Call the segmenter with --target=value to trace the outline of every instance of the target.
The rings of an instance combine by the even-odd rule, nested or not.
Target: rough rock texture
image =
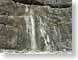
[[[64,3],[71,2],[73,0],[13,0],[13,1],[22,3],[27,4],[43,4],[41,5],[47,4],[51,4]]]
[[[51,51],[49,52],[56,51],[71,51],[72,49],[72,7],[60,8],[52,8],[49,6],[45,6],[33,5],[29,5],[21,3],[16,3],[10,0],[0,0],[0,49],[10,49],[19,50],[23,50],[32,51],[30,50],[39,51]],[[42,1],[46,2],[47,0],[35,0],[40,2]],[[49,0],[47,1],[52,1],[54,0]],[[23,0],[26,1],[28,0]],[[22,0],[18,0],[20,1]]]
[[[13,49],[17,48],[19,46],[19,44],[22,44],[22,42],[25,37],[24,33],[25,34],[24,31],[25,31],[25,23],[24,21],[23,18],[19,18],[19,17],[7,17],[7,16],[0,16],[0,48],[11,49],[12,48]],[[21,39],[22,41],[20,41],[21,43],[18,42],[19,39]],[[19,37],[20,34],[21,38]],[[21,37],[24,36],[24,38]],[[21,35],[23,35],[21,36]],[[23,47],[25,47],[23,46]],[[18,44],[18,45],[17,44]],[[21,47],[20,48],[21,48]]]
[[[32,5],[37,5],[44,6],[45,5],[46,6],[47,5],[51,7],[60,7],[58,8],[62,7],[62,8],[66,7],[70,7],[71,5],[71,1],[73,0],[13,0],[13,1],[22,3]]]

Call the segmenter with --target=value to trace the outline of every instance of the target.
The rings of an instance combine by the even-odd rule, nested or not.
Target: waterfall
[[[35,33],[35,21],[32,15],[30,16],[31,22],[31,31],[32,29],[31,34],[31,47],[34,51],[35,50],[37,45],[36,44]]]
[[[31,49],[34,50],[35,50],[37,45],[36,45],[35,32],[35,21],[33,17],[34,16],[26,16],[24,17],[26,24],[26,32],[29,34],[31,42]]]
[[[30,16],[26,16],[24,17],[26,24],[26,31],[28,35],[29,33],[30,39],[31,43],[30,41],[31,45],[31,49],[33,50],[35,50],[39,47],[37,47],[36,35],[35,37],[36,34],[35,29],[36,31],[35,26],[36,23],[35,20],[31,14]],[[50,41],[49,36],[46,31],[47,27],[46,26],[46,20],[44,18],[44,20],[40,17],[38,17],[39,21],[39,24],[40,36],[43,37],[43,41],[44,41],[43,43],[40,39],[41,43],[45,44],[45,48],[44,46],[45,50],[50,51],[50,43],[49,45]]]
[[[26,17],[25,16],[26,23],[27,33],[29,34],[31,42],[31,48],[32,50],[36,50],[37,44],[36,44],[35,31],[35,20],[32,15],[30,15]],[[27,9],[29,8],[26,6],[25,11],[26,12],[30,11],[28,12],[30,12],[30,14],[34,13],[33,12]]]
[[[47,35],[47,40],[48,44],[47,49],[48,50],[50,51],[50,43],[49,45],[50,41],[48,33]]]
[[[48,34],[46,32],[46,22],[42,22],[41,16],[40,18],[39,16],[40,20],[40,29],[41,35],[44,39],[45,44],[46,46],[46,50],[49,51],[50,49],[50,45],[48,43],[50,42]]]

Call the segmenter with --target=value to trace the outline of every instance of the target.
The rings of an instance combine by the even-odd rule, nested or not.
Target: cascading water
[[[32,15],[29,15],[30,16],[25,17],[27,16],[24,17],[26,21],[26,23],[27,33],[29,34],[31,42],[31,48],[32,50],[36,50],[36,45],[37,47],[35,36],[35,23],[34,19]],[[31,11],[30,12],[30,14],[32,14],[32,11],[28,10],[27,4],[26,7],[25,12]],[[28,19],[27,20],[27,18],[28,18]]]
[[[35,34],[35,24],[33,16],[26,16],[24,17],[26,24],[26,32],[29,34],[31,42],[31,48],[32,50],[36,50],[36,45],[37,47],[36,43]]]
[[[46,46],[46,50],[49,51],[50,49],[50,47],[49,42],[50,42],[48,34],[46,32],[46,22],[44,21],[43,23],[41,17],[39,17],[40,23],[40,29],[41,35],[44,39],[45,44]]]
[[[29,34],[31,42],[31,48],[32,50],[36,50],[38,48],[37,45],[37,41],[36,43],[37,40],[35,34],[36,34],[35,29],[36,31],[35,26],[35,22],[36,24],[35,19],[35,17],[34,19],[32,15],[30,16],[26,16],[24,17],[26,24],[26,32]],[[45,44],[45,48],[48,52],[50,49],[50,48],[49,41],[50,43],[49,37],[46,31],[46,21],[43,22],[42,18],[40,17],[38,17],[39,23],[40,36],[43,38]],[[41,43],[43,43],[42,41]],[[41,41],[41,40],[40,39],[40,41]]]
[[[35,50],[37,45],[36,44],[35,33],[35,24],[33,16],[32,15],[30,16],[31,22],[31,29],[32,27],[31,32],[31,47],[34,51]]]

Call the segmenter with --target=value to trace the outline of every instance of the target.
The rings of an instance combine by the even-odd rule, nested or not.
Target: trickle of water
[[[50,50],[50,48],[49,44],[48,44],[50,40],[49,41],[49,37],[47,33],[46,34],[46,29],[45,25],[46,25],[44,21],[43,23],[41,18],[39,19],[40,21],[40,29],[41,35],[44,39],[45,44],[46,46],[46,50]],[[47,38],[46,39],[46,37],[47,37]]]

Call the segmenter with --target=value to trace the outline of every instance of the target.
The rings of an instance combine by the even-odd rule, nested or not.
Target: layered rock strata
[[[31,50],[38,51],[50,51],[48,52],[57,51],[71,51],[72,49],[72,7],[70,6],[71,7],[61,8],[53,8],[47,5],[43,6],[45,5],[39,6],[41,5],[35,5],[34,3],[34,5],[22,3],[16,3],[10,0],[0,0],[0,49],[19,50],[17,51],[22,50],[33,51]],[[47,4],[46,2],[47,0],[43,1],[43,3],[42,2],[42,0],[35,0],[32,2],[36,1],[41,2],[39,3],[46,4]],[[30,2],[29,0],[25,0],[23,1],[28,1]],[[18,1],[22,1],[23,0],[16,0]],[[48,0],[49,1],[54,1],[52,0]],[[62,2],[60,0],[58,1]]]

